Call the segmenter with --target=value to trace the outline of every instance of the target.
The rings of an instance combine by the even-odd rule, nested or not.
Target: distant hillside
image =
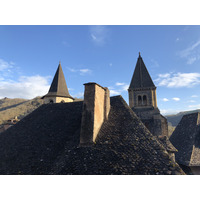
[[[168,121],[168,136],[170,137],[175,129],[176,127],[171,125],[170,121],[169,123]]]
[[[198,112],[200,112],[200,109],[196,109],[198,110],[187,111],[181,112],[174,115],[166,115],[165,117],[167,118],[168,122],[169,122],[173,125],[171,126],[177,126],[183,116],[187,114]]]
[[[21,119],[43,104],[43,100],[39,97],[37,97],[31,100],[15,98],[16,99],[3,98],[5,99],[0,99],[0,125],[5,121],[6,121],[15,117],[16,116],[18,116],[19,119]],[[177,126],[183,115],[196,112],[200,112],[200,108],[199,110],[197,110],[181,112],[177,114],[173,115],[169,115],[165,116],[167,118],[168,122],[169,135],[171,135],[175,128]],[[83,99],[75,98],[75,101],[80,101]]]
[[[10,119],[12,119],[16,116],[20,119],[21,119],[33,111],[41,105],[43,104],[43,99],[42,101],[41,97],[37,97],[31,100],[15,98],[16,99],[3,98],[5,99],[0,99],[0,125],[6,121]],[[83,99],[75,98],[74,102],[75,101],[80,101]]]
[[[37,97],[31,100],[21,99],[15,98],[17,99],[10,99],[8,98],[0,99],[0,124],[1,124],[5,121],[13,118],[17,115],[19,119],[21,119],[25,116],[30,113],[41,105],[43,104],[43,100],[39,97]]]

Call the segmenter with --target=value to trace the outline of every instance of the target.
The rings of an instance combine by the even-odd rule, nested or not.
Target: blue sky
[[[163,114],[175,113],[180,111],[191,110],[200,108],[200,26],[137,26],[135,25],[123,26],[48,26],[6,26],[0,25],[0,98],[8,97],[11,98],[26,98],[30,99],[47,93],[60,60],[63,69],[70,94],[75,97],[82,97],[84,90],[83,84],[89,82],[95,82],[110,89],[111,95],[117,95],[121,94],[128,103],[128,94],[127,89],[130,83],[134,70],[138,56],[138,52],[140,51],[145,64],[157,88],[157,96],[158,106]]]

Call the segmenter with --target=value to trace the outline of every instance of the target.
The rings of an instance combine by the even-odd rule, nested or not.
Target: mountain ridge
[[[195,109],[197,110],[183,111],[178,113],[173,115],[174,114],[170,115],[165,115],[166,119],[167,117],[168,123],[171,123],[172,126],[177,126],[181,119],[184,115],[193,113],[198,112],[200,112],[200,109]]]
[[[6,98],[0,99],[0,125],[4,123],[8,120],[15,118],[17,115],[18,119],[21,119],[25,117],[25,116],[29,114],[43,104],[44,104],[44,100],[39,96],[34,98],[29,100],[30,99],[13,98],[13,99],[5,97]],[[80,101],[83,99],[75,98],[75,101]]]
[[[10,119],[14,118],[16,116],[20,119],[21,119],[43,104],[43,99],[42,101],[41,97],[36,97],[30,100],[17,98],[12,99],[8,98],[4,97],[6,98],[0,99],[0,124],[4,123],[5,122]]]

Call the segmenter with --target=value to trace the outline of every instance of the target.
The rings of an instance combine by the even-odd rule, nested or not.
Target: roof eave
[[[47,94],[42,97],[40,98],[43,99],[46,97],[60,97],[69,98],[73,100],[76,100],[74,98],[69,95],[70,96],[66,95],[67,96],[63,95],[55,95]]]
[[[129,86],[128,90],[142,90],[153,89],[157,89],[157,87],[156,86],[152,87],[133,87]]]

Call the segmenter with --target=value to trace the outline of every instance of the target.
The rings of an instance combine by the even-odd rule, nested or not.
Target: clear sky
[[[157,96],[158,106],[163,114],[175,113],[180,111],[191,110],[200,108],[200,26],[138,26],[134,25],[124,26],[57,26],[6,26],[0,25],[0,98],[8,97],[11,98],[25,98],[29,99],[47,94],[48,90],[60,60],[62,66],[70,94],[74,97],[82,98],[84,90],[83,84],[89,82],[95,82],[110,89],[111,96],[121,94],[128,104],[128,94],[127,89],[130,83],[134,70],[138,56],[140,50],[144,62],[157,88]]]

